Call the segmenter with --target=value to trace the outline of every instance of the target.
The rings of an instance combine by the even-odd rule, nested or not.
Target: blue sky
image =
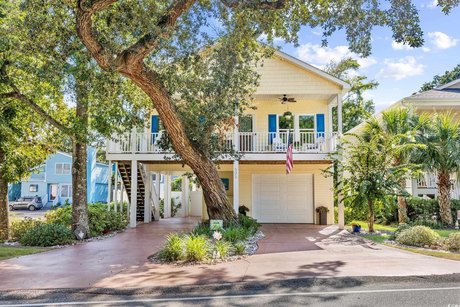
[[[378,111],[396,101],[408,96],[417,91],[424,82],[431,80],[434,75],[450,70],[460,63],[460,8],[456,8],[447,16],[442,13],[440,8],[436,6],[435,0],[415,0],[420,16],[421,27],[424,32],[425,43],[423,47],[414,49],[406,46],[395,44],[392,40],[392,34],[390,28],[375,28],[372,37],[372,55],[368,58],[359,60],[362,66],[359,72],[380,83],[378,89],[368,92],[367,97],[373,99]],[[348,49],[345,37],[342,31],[335,34],[329,39],[328,47],[321,48],[321,29],[304,29],[301,33],[298,47],[277,43],[283,51],[313,65],[321,67],[333,60],[337,61],[344,57],[352,55]]]

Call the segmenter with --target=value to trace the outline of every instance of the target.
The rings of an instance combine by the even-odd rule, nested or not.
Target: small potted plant
[[[361,225],[360,224],[356,222],[352,222],[352,232],[355,233],[360,233],[361,227]]]
[[[249,208],[244,205],[241,205],[241,207],[240,205],[238,209],[239,213],[240,214],[246,216],[246,213],[250,211]]]

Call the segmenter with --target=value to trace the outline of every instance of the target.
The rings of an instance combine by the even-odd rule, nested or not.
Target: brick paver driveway
[[[267,224],[261,228],[267,236],[258,243],[260,247],[256,255],[230,262],[201,265],[161,265],[148,262],[147,257],[158,250],[166,235],[171,232],[191,229],[196,221],[192,219],[169,219],[131,229],[112,238],[60,249],[45,253],[27,256],[0,262],[0,290],[19,289],[96,287],[111,288],[141,288],[195,284],[218,283],[228,283],[242,281],[259,281],[314,277],[365,276],[403,276],[460,273],[460,262],[421,255],[367,242],[344,231],[340,232],[336,226],[293,225]]]

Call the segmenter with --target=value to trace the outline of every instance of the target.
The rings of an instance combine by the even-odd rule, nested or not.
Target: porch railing
[[[289,144],[293,145],[293,152],[304,153],[328,153],[336,150],[337,144],[337,133],[309,132],[238,132],[239,148],[235,148],[234,133],[230,132],[221,136],[221,139],[224,150],[229,150],[233,148],[238,151],[244,153],[277,153],[286,152]],[[160,147],[159,142],[162,136],[162,132],[157,133],[129,133],[115,136],[107,143],[107,153],[167,153]]]

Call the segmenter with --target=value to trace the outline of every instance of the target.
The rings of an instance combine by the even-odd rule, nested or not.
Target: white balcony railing
[[[290,141],[293,147],[293,152],[304,153],[328,153],[336,150],[337,144],[337,133],[330,133],[330,134],[314,132],[238,132],[239,148],[234,149],[243,153],[277,153],[286,152]],[[159,141],[162,136],[162,132],[158,133],[129,133],[115,136],[108,142],[107,151],[110,154],[131,153],[129,154],[142,153],[167,153],[159,145]],[[228,150],[234,147],[235,141],[233,140],[234,134],[230,132],[222,136],[223,147]]]

